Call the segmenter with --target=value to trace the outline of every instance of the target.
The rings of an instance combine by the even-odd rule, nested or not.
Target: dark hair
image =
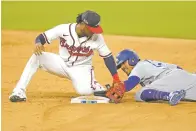
[[[77,24],[81,23],[82,21],[82,12],[80,15],[79,13],[76,19]]]

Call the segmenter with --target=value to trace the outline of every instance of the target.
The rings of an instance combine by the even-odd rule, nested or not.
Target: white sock
[[[15,88],[14,87],[14,91],[17,91],[18,89],[21,90],[21,89],[25,91],[26,91],[27,86],[29,83],[32,77],[36,72],[39,66],[39,62],[35,54],[33,54],[27,63],[20,78],[20,79],[17,84]]]

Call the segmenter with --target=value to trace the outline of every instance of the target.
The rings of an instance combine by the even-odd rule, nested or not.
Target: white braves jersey
[[[161,62],[152,60],[144,60],[139,62],[138,62],[136,66],[134,67],[129,76],[129,77],[134,76],[136,76],[140,78],[140,85],[143,87],[147,85],[152,83],[155,80],[163,76],[173,69],[177,69],[177,65],[166,63]]]
[[[103,57],[108,57],[112,55],[111,52],[107,46],[102,35],[103,34],[94,34],[90,39],[86,37],[83,37],[79,38],[76,32],[76,23],[71,23],[67,24],[62,24],[55,27],[44,32],[43,34],[48,44],[52,42],[52,40],[58,39],[60,40],[59,47],[59,54],[63,59],[68,66],[78,65],[85,64],[92,64],[92,62],[93,50],[97,50],[100,56]]]

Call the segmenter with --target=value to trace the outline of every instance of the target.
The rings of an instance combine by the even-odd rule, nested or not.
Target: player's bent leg
[[[144,87],[142,88],[138,91],[136,92],[135,96],[135,100],[139,102],[145,102],[145,101],[141,99],[141,95],[143,91],[147,89],[147,88]]]
[[[16,85],[16,86],[13,91],[11,95],[9,97],[10,101],[15,102],[26,101],[26,97],[27,99],[26,95],[25,90],[26,92],[26,88],[33,75],[37,70],[39,66],[36,56],[36,55],[33,54],[28,61],[20,78],[20,79]]]
[[[196,100],[196,75],[193,74],[183,70],[175,70],[171,72],[171,73],[164,77],[156,81],[149,85],[149,88],[166,92],[172,92],[184,90],[186,91],[186,95],[185,96],[182,100]]]
[[[64,61],[59,55],[52,53],[47,52],[43,52],[41,56],[37,56],[38,58],[39,64],[39,68],[49,73],[63,78],[68,78],[69,80],[69,76],[67,72],[67,66]]]
[[[96,81],[94,77],[94,71],[91,65],[80,65],[78,66],[70,67],[69,70],[69,74],[71,78],[72,82],[74,86],[74,88],[78,94],[83,95],[90,95],[94,93],[92,92],[98,91],[102,91],[106,89]]]
[[[145,102],[154,101],[162,100],[164,101],[168,101],[171,106],[172,104],[172,106],[177,104],[181,101],[180,100],[184,98],[186,93],[185,90],[176,91],[172,92],[166,92],[153,89],[148,88],[144,88],[142,89],[136,93],[136,100],[139,101],[147,101]]]
[[[10,101],[14,102],[25,101],[27,97],[25,92],[27,87],[29,83],[32,78],[32,77],[36,72],[39,67],[44,70],[48,72],[59,76],[66,77],[67,77],[66,68],[66,66],[63,60],[57,55],[52,53],[44,52],[43,53],[43,54],[39,56],[37,56],[33,54],[30,58],[25,67],[19,81],[18,82],[12,93],[9,97]]]

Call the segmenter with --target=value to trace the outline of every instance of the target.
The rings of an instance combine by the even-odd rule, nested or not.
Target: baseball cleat
[[[96,91],[98,92],[94,92],[94,96],[97,96],[106,97],[106,91]]]
[[[169,98],[169,104],[172,106],[177,105],[180,101],[182,99],[185,97],[186,91],[185,90],[181,90],[179,91],[175,91],[170,93]]]
[[[9,100],[12,102],[19,102],[26,101],[26,95],[24,90],[21,89],[13,92],[12,93],[9,97]]]
[[[95,96],[108,97],[106,95],[106,91],[96,91],[95,93],[94,91],[94,96]],[[106,84],[105,87],[107,90],[111,87],[109,84]]]

